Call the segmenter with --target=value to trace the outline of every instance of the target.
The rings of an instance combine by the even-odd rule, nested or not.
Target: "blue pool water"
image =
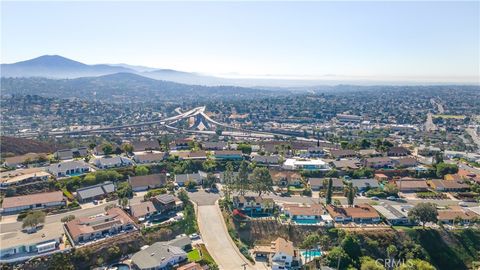
[[[320,257],[322,254],[320,250],[309,250],[301,252],[302,256],[305,257],[309,257],[311,258],[316,257]]]
[[[294,222],[298,224],[316,224],[319,222],[315,219],[293,219],[293,223]]]

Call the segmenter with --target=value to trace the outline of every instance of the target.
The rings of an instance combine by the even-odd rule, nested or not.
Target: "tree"
[[[216,181],[216,178],[214,174],[212,173],[208,173],[206,179],[203,181],[202,186],[205,188],[210,188],[214,186]]]
[[[326,204],[328,205],[332,203],[333,184],[333,182],[332,178],[329,178],[328,181],[328,183],[326,195]]]
[[[408,259],[406,262],[400,265],[397,270],[434,270],[437,269],[428,262],[420,259],[419,259]]]
[[[126,143],[122,145],[122,150],[127,153],[133,153],[133,149],[134,151],[132,144]]]
[[[147,174],[149,173],[149,169],[145,166],[136,166],[135,170],[135,174],[138,176],[148,175]]]
[[[118,184],[116,192],[119,198],[128,198],[133,196],[133,191],[132,187],[129,183],[125,181]]]
[[[385,267],[370,257],[366,256],[360,258],[361,263],[361,267],[360,270],[385,270]]]
[[[232,192],[235,179],[233,171],[233,164],[230,162],[228,162],[226,166],[226,169],[223,174],[223,190],[225,197],[226,201],[230,201],[230,197]]]
[[[118,201],[118,203],[122,208],[126,208],[128,206],[129,202],[128,198],[126,197],[120,197]]]
[[[186,181],[184,185],[185,185],[185,187],[189,190],[195,189],[197,185],[196,182],[189,180],[187,181]]]
[[[272,191],[273,182],[272,178],[268,169],[264,167],[258,167],[254,169],[252,179],[252,190],[258,193],[260,197],[263,192],[268,192]]]
[[[383,191],[389,195],[390,196],[395,196],[397,195],[399,191],[398,187],[395,184],[389,183],[385,185],[384,186]]]
[[[205,160],[202,164],[202,167],[204,171],[210,172],[214,170],[216,168],[217,164],[217,162],[213,159],[209,159]]]
[[[455,164],[450,164],[442,162],[441,162],[436,165],[436,173],[437,177],[442,178],[447,174],[454,174],[458,172],[458,166]]]
[[[221,136],[223,132],[223,130],[218,128],[215,130],[215,132],[217,136]]]
[[[333,169],[329,171],[324,175],[327,177],[338,177],[338,171],[334,169]]]
[[[350,181],[349,181],[346,186],[345,189],[348,205],[352,206],[353,204],[354,206],[354,200],[356,192],[356,188],[354,187],[352,182]]]
[[[408,213],[408,217],[413,220],[422,223],[423,228],[425,228],[425,224],[428,222],[437,222],[437,218],[438,212],[435,205],[432,203],[419,203],[411,209]]]
[[[109,143],[106,143],[102,144],[102,150],[104,153],[104,155],[109,155],[111,154],[113,150],[113,146]]]
[[[236,181],[235,189],[239,192],[239,194],[243,196],[247,191],[249,188],[248,168],[248,164],[246,161],[242,161],[240,165],[239,172]]]
[[[61,222],[65,222],[64,223],[71,221],[75,219],[75,215],[68,215],[66,216],[62,218],[61,217]]]
[[[326,257],[326,259],[328,266],[333,267],[337,269],[347,269],[351,262],[351,260],[347,253],[340,247],[333,247],[329,252]]]
[[[301,245],[301,248],[306,249],[310,249],[315,248],[319,245],[320,239],[320,237],[318,233],[312,233],[308,235],[305,237]]]
[[[351,234],[347,234],[343,240],[342,239],[341,245],[342,249],[348,254],[351,259],[355,260],[355,261],[359,259],[361,255],[361,248],[359,242],[359,241],[355,235]]]
[[[22,228],[35,228],[40,224],[45,222],[45,218],[46,216],[45,212],[41,211],[35,211],[28,213],[24,219],[23,220]]]

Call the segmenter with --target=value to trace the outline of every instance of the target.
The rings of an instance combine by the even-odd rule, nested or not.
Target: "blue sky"
[[[1,63],[10,63],[47,54],[57,54],[90,64],[101,63],[125,63],[206,73],[252,76],[263,76],[319,78],[327,76],[381,79],[391,79],[471,81],[479,81],[480,52],[480,2],[383,2],[208,2],[187,2],[183,3],[159,2],[2,2],[1,21]]]

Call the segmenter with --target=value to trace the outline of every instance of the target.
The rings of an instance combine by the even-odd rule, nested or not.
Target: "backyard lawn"
[[[190,262],[195,262],[201,260],[201,257],[199,252],[198,249],[195,249],[191,250],[191,251],[187,253],[187,257]]]

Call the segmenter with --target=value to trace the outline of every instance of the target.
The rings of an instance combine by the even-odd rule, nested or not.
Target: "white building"
[[[330,170],[330,166],[324,161],[320,159],[310,159],[292,158],[288,158],[290,159],[286,159],[283,165],[283,168],[289,170],[326,170],[324,171]]]

